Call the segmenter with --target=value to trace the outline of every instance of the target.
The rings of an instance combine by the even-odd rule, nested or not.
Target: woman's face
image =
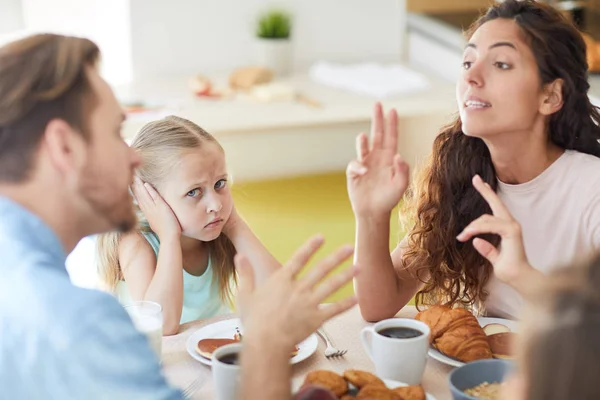
[[[494,135],[521,132],[530,132],[537,123],[543,125],[544,117],[540,112],[545,97],[543,92],[537,64],[533,53],[518,26],[513,20],[497,19],[485,23],[476,30],[464,51],[462,77],[458,80],[456,92],[463,132],[467,135],[487,139]]]

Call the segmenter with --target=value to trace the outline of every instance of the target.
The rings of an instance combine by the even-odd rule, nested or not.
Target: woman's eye
[[[508,64],[503,62],[496,62],[494,65],[499,68],[505,70],[507,70],[511,68],[512,67]]]

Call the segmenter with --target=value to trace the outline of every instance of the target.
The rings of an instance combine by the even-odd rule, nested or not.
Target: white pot
[[[256,38],[255,45],[255,62],[260,66],[266,67],[273,70],[274,74],[280,76],[289,74],[291,72],[292,64],[292,44],[290,39],[270,39]]]

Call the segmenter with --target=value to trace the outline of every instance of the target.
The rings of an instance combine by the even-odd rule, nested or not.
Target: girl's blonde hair
[[[164,182],[173,166],[178,162],[183,152],[200,147],[208,141],[221,147],[214,137],[192,122],[183,118],[173,116],[169,116],[163,119],[151,122],[145,125],[135,137],[131,147],[137,151],[142,160],[142,165],[138,168],[137,173],[141,180],[149,183],[156,187],[160,182]],[[220,300],[228,304],[232,304],[233,292],[237,279],[233,260],[236,252],[235,248],[227,236],[222,234],[215,241],[207,242],[212,266],[214,267],[213,285],[218,285]],[[98,270],[104,288],[114,293],[118,282],[124,279],[119,261],[118,250],[121,234],[117,232],[111,232],[99,236],[97,240]],[[138,231],[148,233],[152,232],[143,214],[136,206],[139,222]]]

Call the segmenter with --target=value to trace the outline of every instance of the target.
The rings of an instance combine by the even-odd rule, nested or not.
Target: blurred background
[[[144,123],[172,113],[190,119],[214,135],[223,145],[234,181],[233,190],[237,208],[273,254],[283,262],[310,234],[321,233],[328,239],[322,254],[354,239],[354,220],[346,192],[344,168],[354,156],[356,134],[369,131],[371,109],[376,101],[398,109],[400,134],[399,151],[416,172],[429,153],[433,137],[455,111],[454,83],[459,75],[465,39],[462,33],[494,0],[284,0],[277,2],[253,0],[0,0],[0,45],[31,33],[52,32],[88,37],[99,45],[103,54],[102,74],[113,86],[128,115],[123,134],[129,141]],[[593,38],[600,41],[600,0],[550,2]],[[96,286],[93,238],[85,238],[68,259],[68,268],[74,283],[89,287]],[[396,212],[392,215],[390,248],[403,236]],[[600,79],[591,75],[591,95],[600,95]],[[334,298],[353,289],[349,286]]]

